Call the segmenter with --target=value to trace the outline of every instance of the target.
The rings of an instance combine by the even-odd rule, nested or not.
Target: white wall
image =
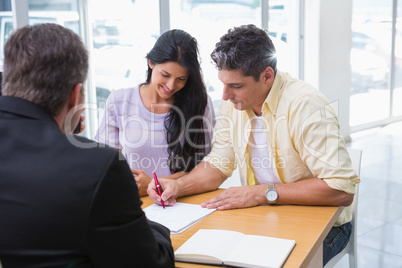
[[[305,31],[305,80],[316,87],[326,95],[330,101],[337,110],[342,134],[347,141],[350,141],[349,114],[349,102],[351,83],[351,73],[350,60],[351,38],[352,1],[348,0],[306,0]]]

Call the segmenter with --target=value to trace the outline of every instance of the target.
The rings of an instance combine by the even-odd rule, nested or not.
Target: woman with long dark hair
[[[201,71],[199,60],[198,44],[195,38],[183,30],[174,29],[166,32],[159,37],[154,46],[147,55],[148,68],[146,82],[132,88],[118,90],[111,93],[106,103],[105,114],[95,137],[98,141],[123,151],[135,177],[141,196],[146,195],[147,187],[154,171],[160,177],[175,179],[190,171],[195,167],[210,150],[213,127],[215,123],[215,116],[211,100],[207,94]]]

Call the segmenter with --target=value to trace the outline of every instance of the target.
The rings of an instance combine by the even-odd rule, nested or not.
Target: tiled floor
[[[352,141],[348,146],[362,150],[361,177],[361,183],[359,189],[357,235],[357,256],[359,268],[402,268],[402,121],[388,126],[352,135]],[[334,267],[339,268],[348,267],[347,255]]]

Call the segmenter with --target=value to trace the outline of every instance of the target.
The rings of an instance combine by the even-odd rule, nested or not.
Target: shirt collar
[[[273,84],[268,94],[268,95],[263,104],[262,113],[265,114],[269,111],[271,113],[275,115],[280,99],[282,95],[285,83],[289,78],[291,76],[287,73],[278,71],[275,76]]]

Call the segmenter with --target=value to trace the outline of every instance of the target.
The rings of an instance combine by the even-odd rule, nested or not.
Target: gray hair
[[[276,50],[266,31],[250,24],[251,25],[244,25],[230,29],[226,34],[222,36],[211,54],[211,57],[215,64],[218,70],[239,70],[244,76],[252,76],[258,82],[261,72],[264,71],[269,65],[276,74],[276,67],[277,63],[276,54]]]
[[[11,35],[6,44],[4,50],[4,54],[3,95],[14,96],[30,101],[39,105],[52,114],[57,116],[68,99],[75,85],[79,83],[84,83],[87,77],[88,67],[88,53],[82,41],[78,35],[72,31],[57,24],[48,23],[31,26],[26,26],[17,30]]]

